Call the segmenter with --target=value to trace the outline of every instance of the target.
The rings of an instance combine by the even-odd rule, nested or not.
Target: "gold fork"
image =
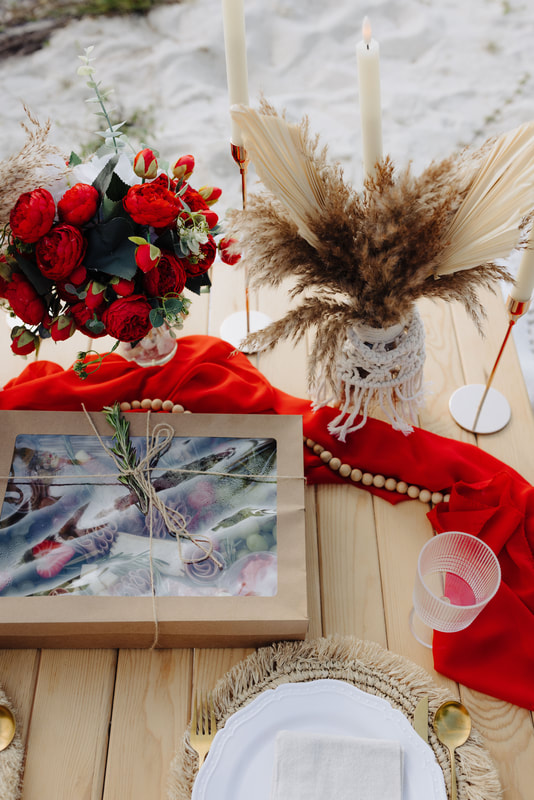
[[[213,700],[211,693],[206,697],[201,693],[198,701],[195,693],[195,700],[193,704],[191,721],[190,736],[190,743],[199,756],[199,768],[203,764],[211,745],[217,731]]]

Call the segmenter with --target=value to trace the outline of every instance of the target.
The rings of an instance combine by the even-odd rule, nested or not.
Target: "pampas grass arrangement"
[[[245,147],[267,191],[250,196],[246,209],[229,212],[230,234],[237,239],[251,288],[278,287],[286,278],[292,282],[291,295],[303,299],[281,319],[245,339],[247,350],[259,352],[271,349],[282,339],[299,340],[311,327],[317,331],[307,373],[311,394],[320,395],[320,406],[328,402],[348,407],[345,387],[340,386],[338,357],[347,339],[347,332],[357,324],[380,330],[410,324],[418,297],[461,301],[479,328],[485,313],[476,293],[482,287],[494,288],[498,280],[511,278],[498,259],[506,258],[515,247],[522,245],[534,206],[534,123],[528,124],[474,150],[468,150],[427,167],[418,177],[408,167],[397,172],[389,157],[377,166],[376,177],[366,181],[363,191],[358,192],[345,182],[340,166],[328,162],[326,148],[320,148],[318,138],[310,136],[307,121],[293,125],[264,100],[259,111],[243,106],[233,107],[232,114],[244,133]],[[411,429],[394,418],[387,412],[395,427]],[[358,401],[358,412],[363,401],[367,410],[373,397]],[[402,391],[386,405],[396,405]]]

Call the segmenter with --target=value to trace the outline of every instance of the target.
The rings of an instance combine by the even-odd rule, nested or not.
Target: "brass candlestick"
[[[250,333],[261,329],[272,322],[269,316],[261,312],[250,310],[250,301],[248,271],[245,263],[245,312],[239,311],[232,314],[223,321],[220,331],[221,338],[229,342],[236,347],[240,346],[244,338]],[[249,162],[249,158],[245,147],[231,143],[231,150],[232,158],[239,167],[241,178],[242,208],[246,210],[247,200],[247,173]],[[248,354],[254,351],[242,346],[242,351]]]
[[[509,422],[511,415],[511,410],[507,399],[499,392],[491,388],[492,383],[506,345],[514,325],[528,310],[531,301],[519,301],[509,296],[507,302],[507,310],[509,317],[509,323],[502,343],[492,369],[485,385],[481,384],[472,384],[462,387],[454,392],[449,401],[449,407],[451,414],[457,423],[466,430],[476,433],[493,433],[499,431]]]

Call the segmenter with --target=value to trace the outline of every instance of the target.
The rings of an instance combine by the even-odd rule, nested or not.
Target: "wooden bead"
[[[141,407],[141,402],[137,400],[133,400],[135,401],[132,401],[131,406],[132,409],[140,409]]]
[[[414,485],[410,485],[407,490],[407,495],[413,499],[415,499],[419,497],[420,491],[419,487],[418,487]]]
[[[144,398],[141,402],[140,406],[144,409],[150,409],[152,405],[152,401],[150,399],[146,398]]]
[[[184,408],[183,406],[179,404],[175,404],[172,408],[172,413],[183,413],[185,409]]]
[[[386,490],[391,491],[395,491],[397,486],[397,482],[396,479],[392,478],[388,478],[387,480],[386,478],[385,486]]]
[[[431,497],[431,502],[435,505],[441,503],[443,500],[443,494],[439,492],[434,492]]]
[[[443,500],[443,501],[447,503],[450,502],[450,494],[445,494]]]
[[[342,463],[339,469],[339,473],[342,477],[347,478],[351,475],[352,469],[350,465],[348,464]]]
[[[313,451],[315,454],[320,455],[323,451],[324,450],[323,446],[317,443],[313,446]]]
[[[332,453],[331,452],[327,450],[323,450],[320,455],[321,460],[326,463],[328,463],[333,457]]]
[[[408,489],[408,485],[407,483],[403,481],[399,481],[397,484],[396,489],[397,493],[404,494],[406,494]]]
[[[373,483],[374,476],[370,473],[364,473],[362,477],[362,483],[367,486],[371,486]]]
[[[336,457],[332,457],[328,463],[328,465],[333,471],[337,471],[340,469],[341,465],[341,460]]]
[[[157,411],[161,410],[162,409],[163,401],[160,399],[153,399],[151,402],[151,406],[152,410]]]
[[[305,441],[308,448],[313,449],[314,445],[316,444],[312,439],[308,438],[304,440]]]
[[[427,489],[422,489],[419,494],[419,500],[424,503],[429,503],[431,499],[431,492]]]
[[[374,476],[373,481],[373,485],[377,488],[383,488],[385,484],[386,480],[384,476],[379,474]]]
[[[186,414],[192,414],[193,412],[191,410],[185,409],[183,413]]]
[[[173,401],[169,400],[165,400],[162,404],[162,410],[166,412],[171,412],[174,404]]]
[[[120,410],[124,412],[127,411],[131,410],[132,407],[130,403],[126,401],[120,403]]]
[[[361,481],[363,476],[363,474],[361,470],[356,468],[351,471],[350,477],[352,481],[357,482]]]

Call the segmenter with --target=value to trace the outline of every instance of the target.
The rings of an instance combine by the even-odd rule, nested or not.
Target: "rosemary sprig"
[[[104,406],[103,411],[107,421],[114,431],[113,438],[115,445],[109,449],[117,458],[125,474],[119,475],[118,481],[129,488],[137,497],[140,509],[143,514],[148,514],[149,500],[143,487],[139,482],[134,472],[139,462],[138,454],[132,444],[129,433],[130,423],[121,415],[119,403],[116,403],[112,406]]]

